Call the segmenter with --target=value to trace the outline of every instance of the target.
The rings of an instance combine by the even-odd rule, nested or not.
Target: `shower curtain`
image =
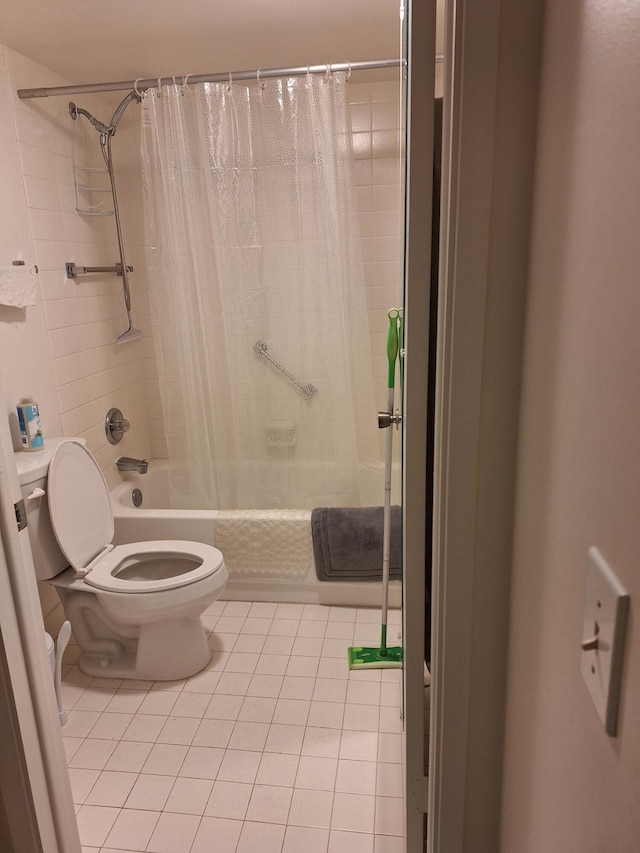
[[[206,83],[188,87],[174,85],[147,92],[143,98],[141,143],[145,229],[153,330],[169,458],[172,506],[208,508],[311,508],[315,506],[360,505],[377,479],[379,455],[362,253],[351,179],[351,139],[343,73],[282,79],[251,86]]]

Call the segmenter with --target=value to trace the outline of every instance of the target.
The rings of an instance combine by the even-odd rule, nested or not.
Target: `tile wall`
[[[357,197],[368,298],[369,320],[372,338],[373,371],[377,408],[386,408],[387,365],[386,346],[388,323],[387,312],[389,308],[402,306],[403,244],[403,184],[402,163],[399,156],[401,140],[400,125],[400,81],[373,83],[349,83],[349,99],[351,107],[354,159],[354,181]]]
[[[98,135],[83,118],[87,143],[68,113],[68,97],[20,101],[15,92],[21,87],[66,85],[65,80],[8,48],[2,48],[0,119],[4,123],[3,156],[3,233],[0,239],[1,265],[17,257],[39,267],[36,306],[20,309],[0,308],[0,383],[10,415],[19,396],[31,395],[40,402],[45,436],[59,434],[84,436],[111,484],[118,481],[114,461],[120,455],[150,456],[150,445],[144,393],[150,338],[117,346],[115,337],[127,328],[119,277],[109,274],[89,275],[72,280],[65,276],[65,262],[88,266],[112,266],[118,258],[114,216],[80,216],[76,211],[74,180],[74,143],[87,165],[102,167]],[[132,119],[119,128],[114,147],[119,186],[126,187],[127,171],[137,171]],[[46,628],[55,635],[63,618],[57,595],[47,584],[38,585]],[[107,443],[103,419],[112,406],[120,407],[132,428],[119,445]],[[131,252],[126,261],[137,268],[132,279],[135,326],[150,328],[143,309],[147,301],[138,295],[138,279],[144,266],[142,254]],[[118,100],[79,96],[78,103],[107,123]],[[128,192],[122,191],[122,204],[126,206]]]
[[[64,85],[69,82],[6,47],[4,53],[13,114],[4,118],[15,126],[29,226],[39,275],[38,303],[42,306],[50,360],[53,369],[62,433],[83,436],[111,482],[115,481],[114,459],[121,455],[148,455],[150,451],[144,397],[144,341],[116,345],[116,337],[127,328],[121,289],[121,279],[111,274],[98,274],[69,279],[65,276],[65,261],[85,266],[113,266],[118,258],[114,216],[82,216],[77,213],[74,183],[74,143],[79,151],[78,159],[95,167],[102,166],[98,135],[83,118],[79,127],[69,116],[67,97],[21,101],[15,93],[19,87]],[[113,405],[121,408],[133,428],[117,448],[107,444],[104,428],[105,414]],[[78,96],[78,103],[107,124],[117,101],[90,96]],[[119,170],[133,152],[134,134],[124,124],[114,141]],[[147,327],[134,298],[134,324]],[[25,334],[29,333],[30,316],[34,309],[26,308]],[[138,271],[132,277],[132,288],[136,288]],[[97,179],[109,185],[106,174]]]

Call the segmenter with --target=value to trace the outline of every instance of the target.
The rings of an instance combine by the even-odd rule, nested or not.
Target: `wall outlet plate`
[[[591,547],[588,554],[585,611],[581,649],[581,673],[607,733],[611,736],[616,736],[619,699],[627,618],[629,606],[629,595],[619,581],[596,547]]]

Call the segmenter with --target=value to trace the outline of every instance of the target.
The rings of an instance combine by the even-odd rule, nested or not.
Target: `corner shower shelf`
[[[75,209],[82,216],[110,216],[114,213],[113,209],[106,208],[103,201],[94,201],[94,195],[103,193],[112,194],[111,186],[101,186],[101,177],[105,176],[109,180],[109,173],[107,169],[84,166],[74,163],[75,181],[76,205]]]

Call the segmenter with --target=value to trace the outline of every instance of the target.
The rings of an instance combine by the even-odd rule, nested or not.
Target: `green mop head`
[[[402,665],[402,646],[394,646],[390,649],[387,648],[387,626],[383,624],[380,636],[380,648],[375,648],[364,646],[351,646],[347,651],[347,660],[349,664],[349,669],[399,669]]]
[[[349,669],[388,668],[401,668],[403,659],[403,651],[402,647],[381,648],[375,647],[350,647],[347,654]]]

